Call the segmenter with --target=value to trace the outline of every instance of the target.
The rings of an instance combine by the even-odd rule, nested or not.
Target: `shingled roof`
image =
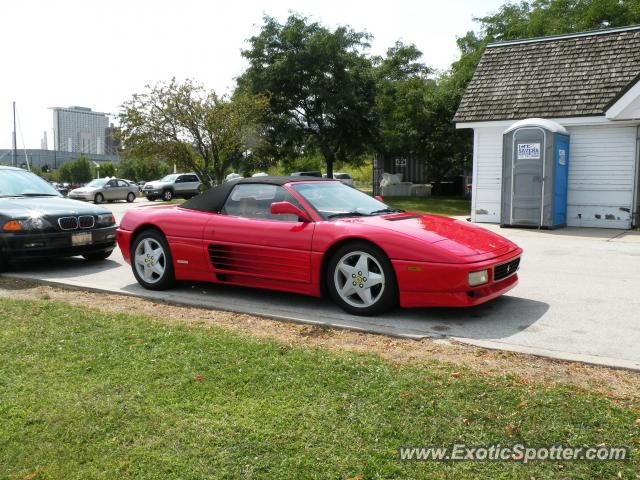
[[[514,120],[535,117],[555,118],[604,115],[606,109],[640,79],[640,26],[597,31],[571,35],[489,44],[466,90],[454,118],[454,122],[469,122],[503,120]]]

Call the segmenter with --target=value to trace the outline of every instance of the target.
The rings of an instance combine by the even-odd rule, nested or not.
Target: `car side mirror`
[[[106,188],[111,188],[111,185],[107,184],[103,187]]]
[[[287,201],[280,202],[276,202],[271,204],[270,211],[271,214],[289,214],[296,215],[299,221],[306,222],[311,222],[311,219],[308,213],[291,203]]]
[[[380,195],[376,195],[374,198],[379,201],[384,203],[383,197]]]

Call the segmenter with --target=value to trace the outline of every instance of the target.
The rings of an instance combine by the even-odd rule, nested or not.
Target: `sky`
[[[358,31],[365,31],[375,36],[369,53],[381,55],[398,40],[415,44],[424,54],[423,61],[432,67],[445,70],[457,57],[456,37],[479,28],[472,18],[496,11],[505,0],[386,0],[327,0],[321,1],[299,0],[236,0],[221,2],[210,0],[92,0],[0,0],[0,53],[3,67],[0,73],[0,148],[11,148],[12,101],[17,101],[17,148],[39,148],[43,133],[47,131],[49,149],[53,149],[52,114],[49,107],[77,105],[116,115],[122,103],[147,85],[166,80],[192,78],[221,94],[231,92],[235,79],[247,67],[240,51],[248,46],[246,40],[258,32],[265,14],[284,21],[291,11],[302,14],[329,27],[348,25]]]

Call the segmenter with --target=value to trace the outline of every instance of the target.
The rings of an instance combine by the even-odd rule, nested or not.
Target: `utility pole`
[[[16,112],[15,101],[13,101],[13,142],[12,161],[12,165],[13,167],[17,167],[17,150],[16,129]]]

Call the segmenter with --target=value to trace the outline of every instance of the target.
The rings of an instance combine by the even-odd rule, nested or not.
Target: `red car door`
[[[268,184],[238,184],[231,192],[221,213],[213,215],[205,228],[204,237],[213,270],[218,280],[236,283],[253,283],[267,280],[292,282],[300,284],[307,284],[311,282],[311,247],[314,228],[314,222],[299,222],[297,217],[288,215],[271,215],[270,208],[272,203],[283,201],[297,202],[293,196],[282,187]]]

